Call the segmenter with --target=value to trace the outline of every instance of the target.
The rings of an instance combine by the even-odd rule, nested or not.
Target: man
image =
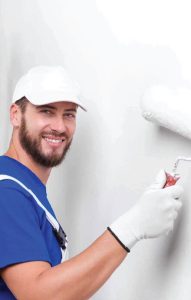
[[[76,116],[78,107],[85,109],[80,100],[78,87],[72,80],[62,67],[52,67],[40,66],[32,69],[19,80],[13,96],[13,102],[10,109],[10,117],[13,128],[12,136],[9,148],[5,154],[0,157],[0,271],[1,278],[0,283],[0,299],[55,300],[59,299],[76,300],[89,299],[109,277],[125,258],[132,247],[141,239],[157,237],[172,230],[175,219],[181,206],[180,197],[182,193],[182,189],[179,185],[163,189],[166,180],[165,171],[160,171],[155,184],[146,191],[136,205],[107,228],[103,234],[88,248],[78,255],[62,263],[62,250],[66,249],[67,239],[65,234],[58,222],[47,198],[46,189],[46,184],[52,168],[62,162],[71,144],[76,125]]]

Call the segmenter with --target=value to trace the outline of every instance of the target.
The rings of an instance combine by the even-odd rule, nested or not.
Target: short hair
[[[22,98],[16,101],[15,104],[19,106],[21,110],[22,113],[25,113],[27,104],[29,101],[26,97],[22,97]]]

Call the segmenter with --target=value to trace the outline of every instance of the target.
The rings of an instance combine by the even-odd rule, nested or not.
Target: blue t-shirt
[[[49,262],[51,266],[55,266],[61,262],[62,258],[61,249],[53,232],[52,227],[46,217],[44,210],[39,206],[31,195],[17,183],[11,180],[0,181],[0,269],[13,264],[32,261],[44,261]],[[47,198],[46,187],[32,171],[16,160],[4,155],[0,157],[0,174],[8,175],[14,177],[21,182],[35,194],[47,210],[55,217],[53,210]],[[7,300],[16,299],[6,285],[0,276],[0,299]]]

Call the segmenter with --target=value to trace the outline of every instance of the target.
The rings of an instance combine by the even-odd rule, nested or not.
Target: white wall
[[[88,113],[79,112],[78,127],[72,149],[64,164],[52,173],[48,186],[50,199],[69,236],[71,256],[82,250],[104,231],[107,225],[124,212],[138,199],[145,187],[151,183],[157,171],[161,168],[171,169],[177,155],[190,155],[190,141],[169,131],[146,122],[141,116],[139,106],[140,97],[146,88],[156,83],[164,84],[169,87],[184,86],[190,87],[191,76],[190,59],[191,45],[188,32],[191,24],[188,1],[160,1],[110,1],[108,7],[108,1],[70,0],[35,0],[31,1],[21,0],[14,1],[0,0],[0,31],[1,35],[0,60],[0,113],[1,121],[0,134],[1,138],[0,147],[1,153],[5,152],[11,130],[6,117],[14,84],[21,74],[35,64],[60,64],[65,65],[80,84],[87,99]],[[190,299],[191,258],[190,219],[190,197],[191,189],[189,183],[191,172],[188,164],[181,164],[180,169],[185,190],[184,205],[174,231],[169,237],[139,243],[109,281],[92,299],[99,300],[141,300],[171,300]]]

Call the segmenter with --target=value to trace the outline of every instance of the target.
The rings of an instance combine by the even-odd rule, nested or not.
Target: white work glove
[[[166,175],[164,170],[161,170],[158,175],[154,184],[150,186],[142,196],[138,202],[126,213],[120,217],[113,223],[107,229],[121,242],[122,246],[125,246],[127,251],[131,249],[136,243],[142,239],[155,238],[168,233],[173,230],[174,222],[182,205],[180,198],[183,192],[182,186],[176,185],[162,189],[166,182]]]

